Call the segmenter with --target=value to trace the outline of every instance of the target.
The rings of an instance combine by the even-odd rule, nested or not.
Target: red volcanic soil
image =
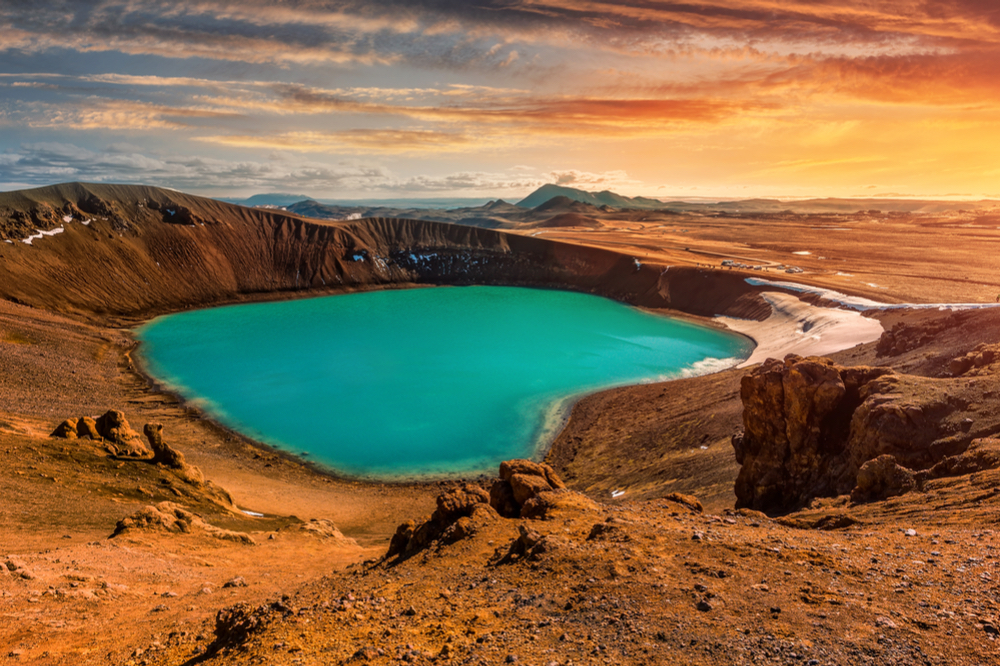
[[[1000,386],[1000,312],[896,311],[878,315],[889,334],[823,360],[806,360],[604,392],[582,399],[546,457],[560,479],[508,470],[503,483],[488,479],[421,484],[378,484],[335,478],[223,428],[147,381],[134,364],[129,326],[155,314],[223,302],[425,284],[525,284],[593,291],[642,306],[702,318],[719,314],[763,320],[771,309],[745,277],[793,278],[773,267],[793,260],[807,271],[793,280],[891,300],[992,300],[999,289],[985,260],[996,236],[975,219],[782,216],[748,219],[592,210],[601,228],[549,227],[536,236],[417,221],[369,220],[335,223],[245,208],[153,188],[72,184],[0,197],[0,269],[0,645],[6,664],[349,663],[356,664],[989,663],[1000,635],[994,526],[1000,516],[1000,422],[995,405]],[[63,421],[102,415],[120,409],[130,426],[88,437],[76,426],[51,435]],[[152,445],[141,434],[146,423],[163,425],[161,453],[122,454]],[[731,254],[770,271],[709,269]],[[767,490],[788,506],[765,508],[747,488]],[[879,456],[882,468],[850,466],[860,451]],[[860,367],[881,369],[845,389]],[[825,228],[837,225],[854,229],[850,241]],[[769,469],[785,470],[787,483],[765,478]],[[63,228],[25,245],[22,238]],[[835,469],[842,486],[826,484]]]

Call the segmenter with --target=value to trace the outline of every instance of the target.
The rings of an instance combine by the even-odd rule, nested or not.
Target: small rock
[[[223,588],[228,588],[247,587],[248,585],[244,578],[241,576],[237,576],[223,584]]]
[[[713,607],[707,600],[703,599],[697,603],[696,607],[698,611],[707,612],[712,610]]]
[[[505,659],[505,663],[508,664],[516,664],[517,662],[517,656],[513,654],[508,654]]]
[[[917,536],[917,531],[914,529],[910,528],[905,531],[905,535],[910,537]]]
[[[897,626],[892,620],[887,617],[883,616],[877,616],[875,620],[875,627],[883,627],[891,629],[895,629]]]

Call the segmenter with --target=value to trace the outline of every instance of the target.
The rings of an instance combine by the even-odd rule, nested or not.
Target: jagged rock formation
[[[233,501],[231,495],[224,489],[207,479],[198,467],[186,463],[184,455],[164,442],[162,435],[163,425],[156,423],[149,423],[144,426],[144,431],[153,452],[151,463],[161,465],[172,470],[183,480],[196,488],[218,504],[228,508],[233,506]]]
[[[86,417],[65,420],[50,434],[54,437],[60,437],[69,439],[86,438],[103,441],[108,452],[116,456],[144,458],[150,456],[151,452],[144,444],[139,434],[131,428],[123,412],[116,410],[109,410],[97,419]]]
[[[428,520],[421,524],[411,520],[400,525],[391,539],[389,548],[384,559],[397,558],[401,560],[408,558],[436,541],[447,543],[456,541],[472,535],[477,531],[479,523],[491,521],[496,518],[496,512],[490,505],[490,495],[482,488],[473,484],[465,484],[438,496],[436,509]]]
[[[931,468],[946,458],[963,453],[973,439],[996,432],[1000,427],[997,415],[979,409],[973,395],[959,392],[982,392],[957,386],[954,381],[903,375],[881,367],[842,367],[825,358],[802,358],[791,355],[783,361],[769,360],[741,380],[741,396],[744,407],[744,432],[732,438],[737,460],[742,466],[735,485],[738,506],[773,512],[789,511],[803,506],[815,497],[853,493],[857,501],[884,498],[918,488],[921,476],[913,473]],[[978,350],[970,367],[988,355]]]
[[[103,438],[115,448],[117,456],[146,457],[151,454],[139,434],[131,428],[123,412],[116,410],[109,410],[96,420],[96,430]]]
[[[163,425],[155,423],[145,424],[143,431],[149,443],[148,449],[143,443],[138,433],[131,428],[123,412],[111,409],[96,420],[89,417],[65,420],[56,427],[51,436],[69,439],[88,438],[103,443],[103,447],[111,456],[146,459],[150,463],[167,468],[190,487],[173,487],[174,493],[181,496],[190,494],[193,486],[195,495],[227,508],[233,508],[233,499],[227,491],[206,478],[199,468],[187,463],[183,454],[163,441]]]
[[[741,381],[741,397],[744,407],[744,433],[733,440],[737,460],[742,466],[735,488],[738,506],[764,510],[786,510],[802,504],[817,495],[836,495],[852,472],[844,454],[851,416],[864,399],[861,394],[868,381],[892,372],[885,368],[866,368],[846,369],[834,366],[830,360],[819,358],[800,359],[792,354],[783,361],[768,360]]]
[[[501,516],[509,518],[529,518],[543,514],[545,505],[550,493],[556,490],[565,489],[566,485],[549,465],[522,459],[501,462],[499,472],[500,478],[492,484],[489,494],[489,503]]]
[[[171,502],[162,502],[154,506],[147,506],[118,522],[111,536],[113,538],[128,532],[137,531],[158,531],[188,534],[200,532],[216,538],[252,546],[255,542],[251,536],[245,533],[227,530],[211,525],[199,516]]]
[[[501,462],[499,469],[500,478],[494,481],[489,492],[474,484],[465,484],[438,496],[436,509],[429,520],[419,524],[411,520],[400,525],[393,536],[384,560],[395,558],[403,560],[435,543],[446,544],[470,537],[478,532],[483,525],[496,521],[499,517],[529,519],[549,518],[554,511],[590,511],[598,508],[595,503],[581,494],[569,490],[550,466],[521,459]]]

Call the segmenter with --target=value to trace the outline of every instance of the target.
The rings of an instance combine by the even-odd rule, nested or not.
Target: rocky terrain
[[[317,222],[276,211],[252,210],[152,188],[74,185],[0,196],[0,302],[0,655],[7,664],[346,663],[357,664],[993,663],[1000,629],[994,526],[1000,518],[1000,310],[898,310],[873,313],[887,330],[879,340],[824,357],[789,357],[711,375],[612,390],[582,399],[543,463],[509,460],[494,477],[423,484],[376,484],[336,478],[217,426],[140,374],[128,325],[156,313],[221,302],[439,282],[534,284],[591,290],[641,305],[699,316],[726,314],[764,319],[769,308],[744,272],[658,264],[605,237],[592,248],[516,234],[414,221]],[[928,272],[914,285],[945,284]]]

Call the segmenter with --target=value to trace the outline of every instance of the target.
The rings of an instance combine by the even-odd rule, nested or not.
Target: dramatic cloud
[[[811,187],[817,194],[855,192],[869,182],[892,183],[894,189],[981,191],[989,187],[1000,159],[1000,15],[993,0],[472,0],[193,0],[57,0],[43,3],[13,0],[0,4],[0,145],[5,182],[20,183],[77,173],[70,157],[38,147],[62,145],[89,151],[91,180],[170,178],[174,188],[263,188],[297,178],[355,194],[388,188],[434,191],[526,187],[543,176],[587,187],[603,187],[583,174],[603,174],[614,187],[654,194],[665,183],[730,192],[745,186],[767,195]],[[378,166],[378,177],[343,166],[345,159]],[[532,178],[510,178],[514,164],[531,168]],[[126,141],[137,150],[118,154],[105,146]],[[213,158],[184,160],[184,151]]]

